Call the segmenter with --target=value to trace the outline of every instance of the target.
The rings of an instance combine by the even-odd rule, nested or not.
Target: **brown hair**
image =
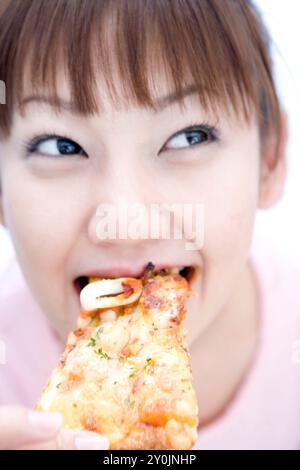
[[[149,88],[153,71],[161,66],[168,83],[178,96],[180,102],[183,96],[183,84],[191,83],[195,85],[201,104],[205,107],[231,106],[238,114],[242,111],[245,118],[249,120],[249,103],[254,107],[263,137],[273,132],[277,137],[280,132],[280,107],[273,79],[268,35],[260,16],[250,0],[39,0],[0,0],[0,79],[6,83],[6,106],[0,105],[0,130],[3,136],[8,136],[12,122],[12,111],[15,104],[22,110],[25,69],[29,72],[27,79],[34,90],[41,88],[47,91],[59,109],[57,89],[57,75],[62,64],[69,80],[73,108],[83,115],[102,111],[95,94],[98,78],[104,78],[107,89],[115,106],[125,98],[135,105],[156,108]]]

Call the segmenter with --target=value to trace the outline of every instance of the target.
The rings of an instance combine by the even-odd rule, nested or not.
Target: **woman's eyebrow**
[[[55,99],[50,97],[39,95],[31,95],[24,98],[21,102],[22,107],[27,105],[31,103],[37,103],[46,104],[52,107],[57,108],[61,108],[69,112],[75,113],[79,114],[78,110],[72,102],[65,100],[61,98]],[[198,87],[195,85],[190,85],[182,90],[181,93],[173,92],[169,94],[162,97],[158,98],[154,104],[154,113],[156,114],[160,112],[168,106],[175,103],[184,98],[198,92]]]

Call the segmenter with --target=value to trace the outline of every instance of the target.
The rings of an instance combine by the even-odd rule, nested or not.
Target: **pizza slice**
[[[185,299],[191,292],[188,281],[178,273],[165,270],[155,272],[151,263],[142,278],[94,279],[80,292],[82,308],[78,321],[77,329],[69,335],[65,352],[47,384],[37,405],[37,410],[61,412],[63,419],[63,426],[69,428],[81,428],[97,432],[108,437],[111,449],[192,449],[197,437],[198,410],[195,392],[193,388],[189,353],[187,347],[185,323]]]

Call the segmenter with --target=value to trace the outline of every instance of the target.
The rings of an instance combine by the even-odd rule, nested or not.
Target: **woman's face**
[[[260,149],[258,128],[254,120],[249,125],[224,111],[220,113],[217,120],[202,109],[195,93],[186,97],[184,110],[175,102],[158,111],[134,107],[115,110],[106,95],[104,113],[88,117],[77,115],[70,109],[63,109],[58,115],[50,103],[28,100],[25,116],[15,111],[12,132],[9,138],[1,143],[1,172],[4,221],[11,235],[22,270],[34,295],[62,338],[74,327],[79,311],[79,297],[75,280],[82,276],[96,275],[109,276],[139,275],[149,261],[160,266],[200,266],[192,286],[198,296],[188,300],[188,331],[190,343],[208,327],[229,301],[234,291],[236,282],[246,265],[259,193]],[[121,200],[129,205],[139,203],[148,207],[152,204],[202,205],[204,212],[204,243],[196,250],[187,250],[187,236],[178,239],[132,238],[103,240],[99,237],[97,208],[102,204],[118,205]],[[68,89],[65,81],[61,89],[61,98],[68,101]],[[161,86],[161,93],[156,95],[158,99],[166,94],[166,89]],[[47,134],[59,136],[61,140],[56,137],[45,138]],[[192,125],[198,125],[193,130],[187,131]],[[117,223],[120,215],[117,211]]]

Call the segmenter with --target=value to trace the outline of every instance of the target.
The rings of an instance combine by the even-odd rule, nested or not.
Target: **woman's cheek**
[[[236,258],[240,258],[240,262],[243,262],[251,242],[257,205],[259,185],[259,179],[256,161],[259,158],[245,152],[244,156],[239,159],[235,156],[228,155],[227,161],[228,167],[224,167],[222,171],[215,175],[213,190],[206,201],[205,208],[205,247],[208,255],[217,260],[226,260],[227,262]]]
[[[78,215],[81,209],[78,201],[69,204],[65,196],[65,203],[61,204],[61,196],[59,192],[55,195],[45,187],[41,188],[39,184],[31,182],[27,184],[24,177],[12,184],[7,178],[4,204],[7,226],[12,238],[21,269],[30,288],[36,299],[55,327],[60,331],[70,328],[70,322],[66,295],[70,292],[66,288],[68,277],[67,267],[78,232]],[[74,210],[76,205],[78,211]]]
[[[60,191],[55,191],[53,187],[49,188],[45,182],[38,182],[24,174],[20,173],[19,177],[7,178],[5,182],[4,195],[4,202],[5,218],[18,256],[22,266],[28,273],[33,269],[39,275],[51,276],[64,265],[71,241],[71,236],[75,229],[76,219],[67,199],[63,199]]]
[[[204,268],[203,296],[202,300],[203,312],[201,329],[204,330],[214,319],[228,301],[233,293],[242,272],[245,267],[248,256],[252,238],[257,204],[258,184],[258,179],[256,168],[252,167],[242,170],[241,166],[232,165],[231,171],[226,174],[222,173],[219,178],[215,175],[214,184],[214,192],[205,200],[205,219],[204,242],[202,253]]]

